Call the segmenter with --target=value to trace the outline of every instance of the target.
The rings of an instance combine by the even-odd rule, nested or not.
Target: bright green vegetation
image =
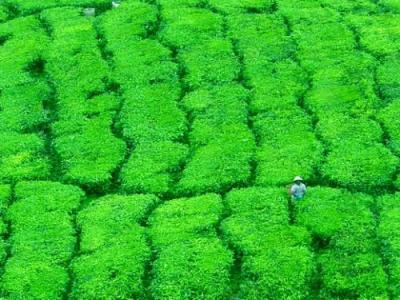
[[[79,188],[52,182],[22,182],[15,185],[15,201],[6,212],[6,217],[11,226],[11,235],[9,241],[11,245],[10,254],[11,258],[6,262],[2,279],[2,289],[6,297],[12,299],[28,298],[33,299],[60,299],[65,295],[68,281],[68,271],[66,265],[70,260],[74,253],[76,238],[71,215],[79,206],[83,193]]]
[[[81,231],[80,250],[80,256],[74,259],[72,266],[74,274],[74,281],[71,299],[126,299],[133,296],[137,298],[143,297],[143,280],[146,264],[150,257],[150,250],[147,244],[143,228],[140,224],[147,216],[158,200],[155,196],[147,195],[121,196],[117,195],[109,195],[95,200],[79,213],[77,218],[79,227]]]
[[[400,0],[120,0],[115,8],[111,0],[2,0],[0,4],[0,299],[56,299],[229,300],[299,300],[334,299],[390,300],[400,298],[400,77]],[[309,189],[304,200],[295,203],[287,193],[295,175],[302,175]],[[95,16],[86,15],[91,8],[95,9]]]

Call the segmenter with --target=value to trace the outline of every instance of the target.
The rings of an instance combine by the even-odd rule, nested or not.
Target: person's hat
[[[303,181],[302,177],[298,176],[297,176],[293,179],[294,183],[296,181]]]

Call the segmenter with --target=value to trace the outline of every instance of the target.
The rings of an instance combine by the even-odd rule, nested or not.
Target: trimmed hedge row
[[[400,76],[397,71],[400,67],[400,56],[391,56],[384,59],[381,63],[377,68],[376,73],[376,78],[378,85],[379,90],[385,101],[391,101],[400,98]]]
[[[227,17],[229,35],[238,48],[239,54],[243,57],[244,69],[244,78],[248,86],[252,88],[254,97],[250,101],[250,108],[256,115],[252,121],[258,139],[256,184],[261,186],[282,185],[290,182],[294,174],[300,173],[308,180],[312,179],[315,169],[322,160],[322,146],[316,139],[313,133],[310,120],[299,106],[299,99],[307,86],[305,73],[291,58],[294,50],[294,45],[288,35],[287,29],[283,18],[277,15],[265,15],[239,14]]]
[[[57,93],[57,122],[53,125],[54,145],[55,149],[60,159],[63,180],[81,185],[96,190],[107,190],[111,183],[112,173],[124,158],[125,148],[125,143],[114,136],[111,128],[114,116],[119,104],[118,98],[107,90],[110,79],[110,72],[106,62],[102,59],[100,51],[97,47],[96,33],[92,19],[83,17],[78,8],[57,8],[41,12],[40,18],[51,28],[53,42],[47,53],[48,65],[46,69],[55,85]]]
[[[224,37],[223,30],[223,20],[221,16],[206,9],[194,8],[188,8],[184,7],[180,8],[175,8],[161,7],[161,30],[159,34],[162,41],[171,49],[181,49],[190,48],[195,45],[201,44],[206,41],[218,39]],[[205,55],[208,53],[203,53],[201,54]]]
[[[42,53],[48,44],[48,40],[37,19],[33,17],[26,17],[0,24],[0,39],[2,43],[0,50],[0,124],[1,134],[0,138],[2,142],[0,146],[0,182],[10,183],[22,180],[46,179],[50,172],[50,166],[47,156],[44,138],[36,133],[47,121],[46,113],[43,106],[48,99],[50,91],[47,85],[37,76],[42,70]]]
[[[398,54],[400,47],[400,35],[399,31],[400,25],[400,16],[396,14],[379,14],[373,16],[351,15],[345,20],[356,29],[360,37],[360,43],[367,51],[380,58],[385,56]]]
[[[321,297],[330,299],[339,297],[350,298],[360,298],[364,299],[387,298],[387,279],[380,258],[377,253],[378,245],[375,235],[375,219],[369,208],[373,201],[372,197],[361,194],[352,194],[345,190],[330,188],[316,187],[310,188],[304,201],[300,202],[297,207],[297,223],[307,228],[313,236],[316,242],[325,245],[324,249],[318,259],[322,282]]]
[[[390,138],[389,142],[389,146],[396,155],[400,156],[400,122],[399,118],[400,110],[400,98],[395,100],[379,112],[378,117],[383,124],[384,127]]]
[[[6,210],[9,206],[12,194],[12,190],[10,185],[6,185],[2,184],[0,186],[0,265],[2,266],[4,265],[7,254],[6,249],[6,242],[5,244],[4,238],[8,231],[6,225],[4,221],[5,213],[6,215]]]
[[[233,264],[233,258],[231,254],[216,236],[216,227],[222,214],[223,208],[221,197],[215,194],[207,194],[202,196],[191,198],[184,198],[172,200],[159,206],[150,217],[149,221],[150,225],[149,233],[157,253],[157,257],[153,269],[153,279],[151,285],[152,296],[156,299],[227,299],[230,292],[230,270]]]
[[[389,277],[389,290],[393,298],[397,298],[400,297],[400,289],[399,285],[400,275],[399,266],[400,248],[399,239],[400,237],[398,231],[400,224],[400,193],[395,194],[383,196],[378,199],[378,204],[380,220],[378,230],[378,236],[383,254],[383,257]]]
[[[84,195],[80,189],[75,187],[53,182],[19,182],[15,188],[16,200],[9,208],[6,216],[11,224],[11,257],[7,262],[4,269],[4,274],[1,281],[1,286],[4,297],[12,299],[30,298],[35,299],[62,299],[65,295],[69,281],[68,276],[67,266],[75,250],[76,239],[73,225],[72,214],[77,210]]]
[[[275,4],[275,0],[250,0],[246,1],[240,0],[208,0],[208,5],[212,8],[217,10],[225,14],[243,13],[248,12],[255,12],[259,13],[263,12],[265,13],[273,9]]]
[[[237,250],[243,256],[242,261],[241,280],[239,297],[243,299],[305,299],[309,294],[313,268],[312,255],[309,249],[311,239],[306,229],[289,225],[289,219],[287,205],[287,197],[285,191],[279,188],[247,188],[245,189],[236,189],[227,194],[225,201],[227,206],[231,212],[230,216],[222,222],[222,231],[228,240]]]
[[[81,232],[80,249],[80,255],[72,261],[73,278],[71,299],[123,299],[140,298],[144,296],[143,279],[146,265],[151,255],[150,250],[147,244],[144,229],[140,224],[147,216],[159,200],[153,195],[133,195],[129,196],[109,195],[92,201],[85,209],[79,212],[77,222]]]
[[[91,7],[95,7],[103,9],[110,8],[111,6],[111,2],[107,0],[45,0],[41,1],[29,0],[5,0],[4,2],[7,6],[11,6],[20,14],[24,15],[33,14],[45,9],[63,6],[76,6]]]
[[[111,10],[99,18],[98,25],[100,31],[104,36],[106,47],[113,57],[113,78],[120,86],[124,101],[116,124],[124,137],[134,148],[128,161],[123,167],[120,176],[123,190],[129,193],[151,193],[162,195],[170,193],[175,180],[175,175],[179,170],[186,158],[188,150],[184,145],[177,142],[183,139],[187,127],[185,115],[178,106],[178,102],[181,96],[181,91],[179,87],[178,67],[172,58],[172,52],[156,40],[148,38],[152,33],[153,28],[157,20],[157,10],[155,6],[135,1],[123,3],[118,9]]]
[[[210,10],[190,7],[175,9],[168,6],[161,7],[161,28],[160,37],[165,44],[176,51],[180,66],[183,71],[183,84],[187,93],[182,100],[191,120],[191,131],[188,136],[191,148],[189,161],[183,171],[182,177],[177,184],[176,190],[178,194],[189,195],[224,191],[236,186],[246,184],[250,178],[254,147],[254,139],[247,125],[247,100],[249,95],[245,89],[238,84],[240,69],[240,64],[231,42],[224,39],[224,21],[221,15],[214,13]]]
[[[311,74],[312,87],[305,96],[304,103],[318,118],[317,128],[321,137],[328,149],[326,161],[320,168],[323,177],[330,182],[354,190],[364,189],[370,193],[392,185],[392,180],[400,161],[382,144],[382,131],[377,123],[369,119],[376,114],[377,110],[381,105],[381,99],[376,95],[374,75],[376,67],[375,59],[370,55],[356,50],[356,42],[352,30],[342,21],[334,17],[319,21],[311,17],[304,19],[293,18],[293,33],[299,48],[298,57],[301,63]],[[314,57],[318,52],[318,60]]]

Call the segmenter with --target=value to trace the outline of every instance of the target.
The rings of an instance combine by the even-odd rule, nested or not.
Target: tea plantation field
[[[250,300],[351,299],[374,300],[400,299],[400,0],[123,0],[115,6],[108,0],[0,0],[0,299],[54,300],[58,299],[95,300],[117,299],[170,300]],[[292,204],[287,191],[295,175],[302,175],[309,188],[305,200]],[[95,8],[95,15],[88,14],[88,8]]]

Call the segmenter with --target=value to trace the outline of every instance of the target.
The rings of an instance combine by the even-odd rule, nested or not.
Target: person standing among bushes
[[[303,199],[306,193],[307,189],[307,188],[303,181],[302,177],[298,176],[296,176],[293,181],[294,182],[289,191],[293,200],[298,200],[296,201]]]

